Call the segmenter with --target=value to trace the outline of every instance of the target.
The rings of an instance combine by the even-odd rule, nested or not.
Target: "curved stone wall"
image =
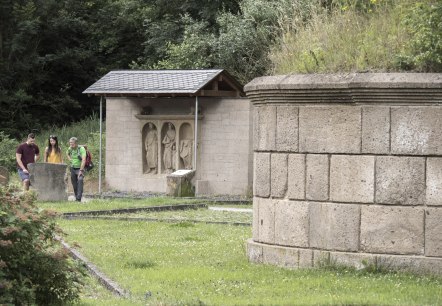
[[[377,74],[368,73],[337,75],[293,75],[257,78],[245,86],[245,91],[253,104],[254,118],[254,209],[253,236],[248,242],[248,256],[251,261],[275,264],[290,267],[312,267],[322,260],[359,267],[369,264],[391,268],[442,274],[442,74]]]

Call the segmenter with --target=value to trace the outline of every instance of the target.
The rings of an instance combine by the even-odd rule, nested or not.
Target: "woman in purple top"
[[[23,184],[24,191],[30,190],[29,189],[30,182],[29,178],[29,174],[27,166],[31,163],[35,163],[39,158],[39,149],[35,142],[35,136],[32,132],[31,134],[29,134],[26,142],[21,144],[17,147],[16,154],[16,159],[18,172]]]

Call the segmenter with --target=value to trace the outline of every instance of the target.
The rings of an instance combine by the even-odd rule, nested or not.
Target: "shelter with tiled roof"
[[[106,104],[106,185],[111,188],[124,191],[137,191],[166,192],[168,176],[180,169],[193,170],[195,174],[192,181],[197,195],[216,194],[245,195],[249,193],[252,185],[251,113],[249,100],[245,98],[242,85],[224,69],[202,69],[200,70],[129,70],[111,71],[89,87],[82,93],[104,97]]]

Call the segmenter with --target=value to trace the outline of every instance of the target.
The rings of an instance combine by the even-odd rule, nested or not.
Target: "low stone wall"
[[[248,243],[249,260],[293,267],[312,267],[321,259],[360,267],[363,263],[416,271],[442,274],[442,106],[442,74],[367,74],[337,75],[295,75],[257,78],[244,88],[253,105],[254,119],[254,210],[253,237]]]

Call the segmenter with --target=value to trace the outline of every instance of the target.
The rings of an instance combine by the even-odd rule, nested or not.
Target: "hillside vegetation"
[[[294,12],[294,16],[287,16],[282,25],[283,29],[280,43],[276,44],[270,53],[273,74],[332,72],[377,71],[387,72],[396,71],[442,72],[442,1],[378,0],[356,1],[330,1],[329,6],[312,6],[308,19],[302,18]]]

